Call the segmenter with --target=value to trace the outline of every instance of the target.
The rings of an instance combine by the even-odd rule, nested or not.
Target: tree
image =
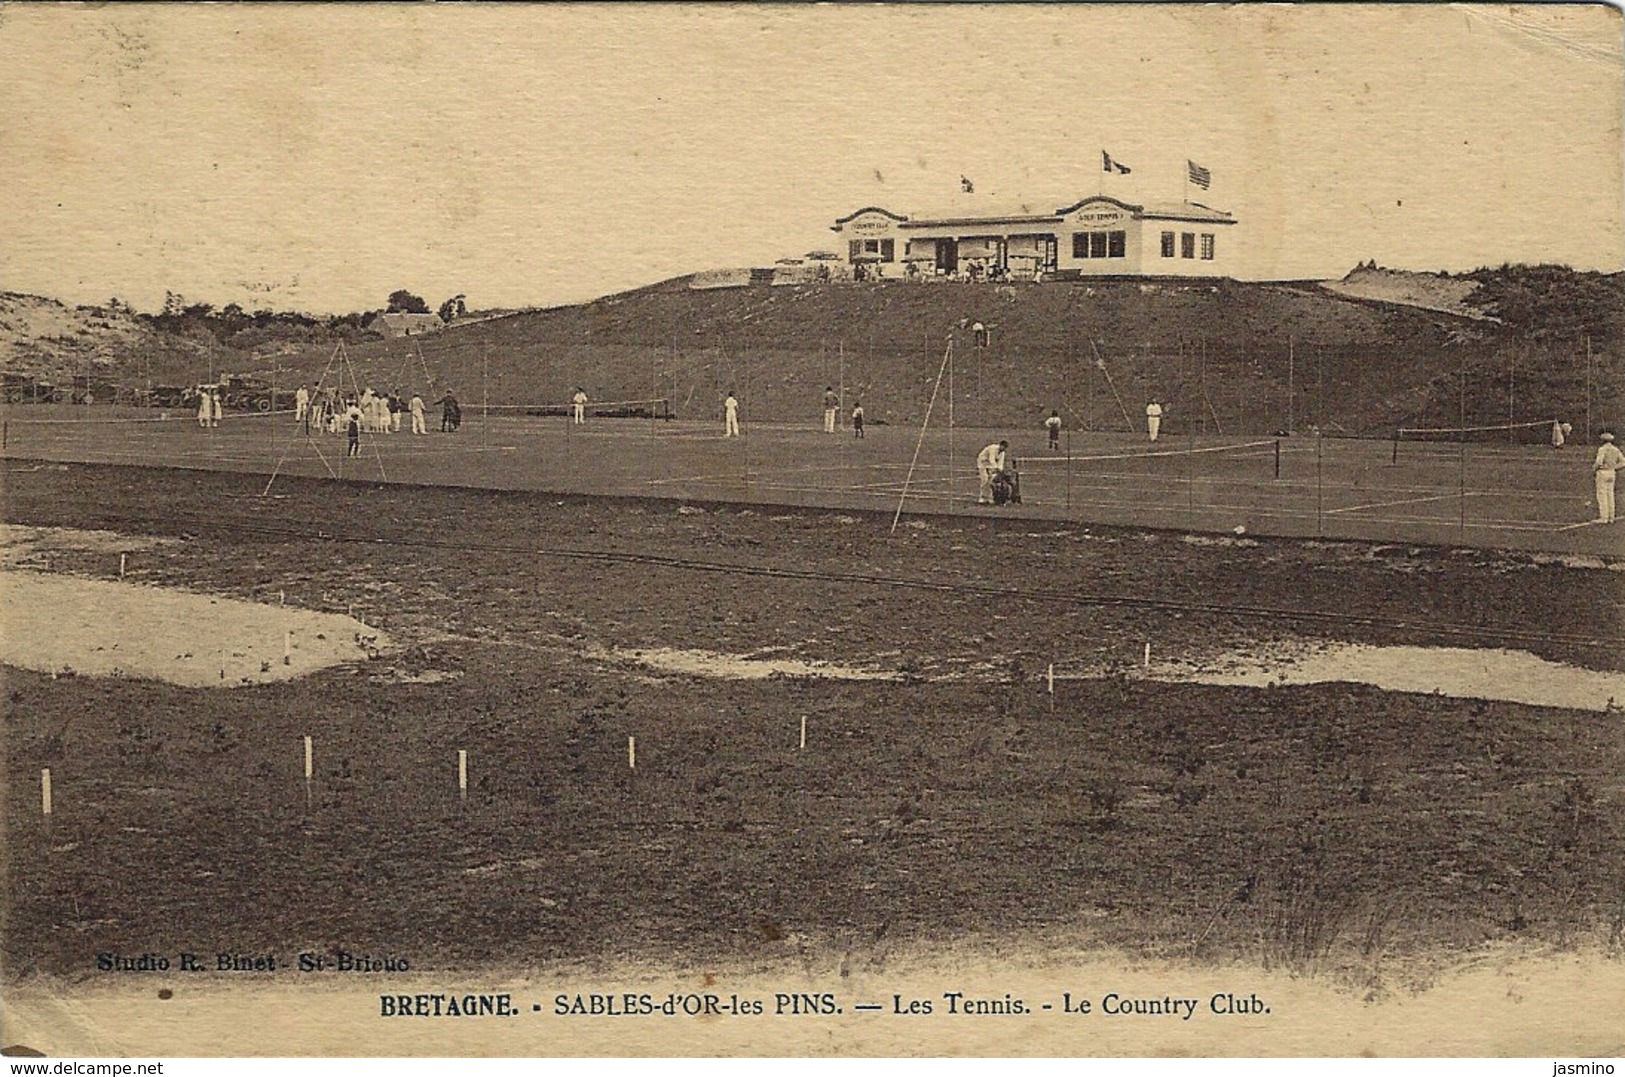
[[[466,316],[467,312],[465,301],[465,295],[459,294],[442,303],[438,310],[438,315],[443,323],[449,323],[457,318]]]
[[[430,309],[424,299],[411,293],[405,289],[400,289],[390,294],[388,301],[388,313],[396,313],[400,312],[422,314],[430,313]]]

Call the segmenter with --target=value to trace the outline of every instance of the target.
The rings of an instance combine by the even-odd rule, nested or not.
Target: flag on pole
[[[974,184],[966,176],[962,175],[960,180],[962,192],[967,194],[974,193]]]
[[[1189,181],[1205,190],[1210,187],[1212,175],[1209,170],[1187,159]]]
[[[1114,171],[1120,174],[1128,174],[1132,171],[1130,167],[1118,161],[1114,161],[1107,151],[1102,150],[1103,166],[1103,171],[1109,173]]]

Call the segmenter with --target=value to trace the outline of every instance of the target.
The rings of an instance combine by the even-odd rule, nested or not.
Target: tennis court
[[[218,429],[203,429],[188,415],[128,409],[60,406],[5,409],[4,454],[15,468],[33,461],[82,462],[234,471],[267,475],[297,475],[351,480],[868,510],[907,514],[952,512],[1015,519],[1157,527],[1226,534],[1276,535],[1508,548],[1586,555],[1625,554],[1625,524],[1595,525],[1589,446],[1391,441],[1305,437],[1224,437],[1175,432],[1154,443],[1125,433],[1068,432],[1055,452],[1046,448],[1044,432],[871,426],[861,441],[848,430],[826,435],[817,424],[745,424],[742,438],[724,439],[720,422],[594,416],[578,426],[565,417],[468,409],[458,432],[362,434],[359,456],[347,459],[345,437],[306,431],[288,415],[227,415]],[[1020,466],[1022,504],[978,507],[975,456],[984,445],[1006,437]]]

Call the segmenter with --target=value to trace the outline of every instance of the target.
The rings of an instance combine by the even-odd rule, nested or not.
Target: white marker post
[[[285,606],[285,591],[279,589],[279,606]]]
[[[126,563],[127,555],[121,552],[119,566],[119,579],[124,579],[126,571]]]
[[[807,718],[804,714],[800,719],[800,731],[799,750],[805,750],[806,746]]]
[[[306,734],[303,738],[304,746],[304,771],[307,808],[311,805],[312,794],[313,772],[313,738]]]
[[[635,770],[636,766],[636,755],[635,736],[628,736],[628,760],[630,769]]]
[[[50,768],[43,768],[41,774],[42,814],[47,817],[51,816],[53,811],[51,776]]]
[[[1151,660],[1151,645],[1149,641],[1144,644],[1144,652],[1143,665],[1147,668],[1149,667]]]
[[[1049,699],[1049,709],[1053,714],[1054,706],[1054,699],[1055,683],[1054,666],[1053,662],[1048,665],[1046,676],[1047,686],[1047,692]]]
[[[458,749],[458,783],[460,799],[466,801],[467,789],[467,751],[463,749]]]

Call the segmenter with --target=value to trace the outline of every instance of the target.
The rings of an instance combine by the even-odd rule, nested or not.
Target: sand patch
[[[1264,686],[1332,682],[1363,683],[1391,691],[1441,694],[1449,697],[1500,701],[1603,712],[1625,704],[1625,673],[1591,670],[1543,659],[1527,652],[1507,649],[1327,644],[1301,649],[1280,649],[1273,653],[1233,653],[1199,663],[1160,663],[1142,672],[1147,679],[1218,685]]]
[[[112,531],[46,527],[32,527],[0,523],[0,566],[6,569],[48,565],[51,555],[56,553],[85,552],[106,554],[116,561],[120,554],[159,548],[178,543],[178,539],[127,535]]]
[[[289,680],[340,664],[364,660],[388,646],[388,640],[375,630],[347,616],[273,606],[119,581],[94,580],[9,568],[0,577],[0,663],[53,674],[150,678],[193,687],[233,687]]]
[[[629,662],[665,672],[732,680],[758,680],[773,677],[808,677],[850,680],[896,680],[901,678],[899,673],[824,662],[778,657],[735,655],[696,649],[655,648],[651,649],[616,649],[593,647],[586,650],[586,656],[595,660]]]

